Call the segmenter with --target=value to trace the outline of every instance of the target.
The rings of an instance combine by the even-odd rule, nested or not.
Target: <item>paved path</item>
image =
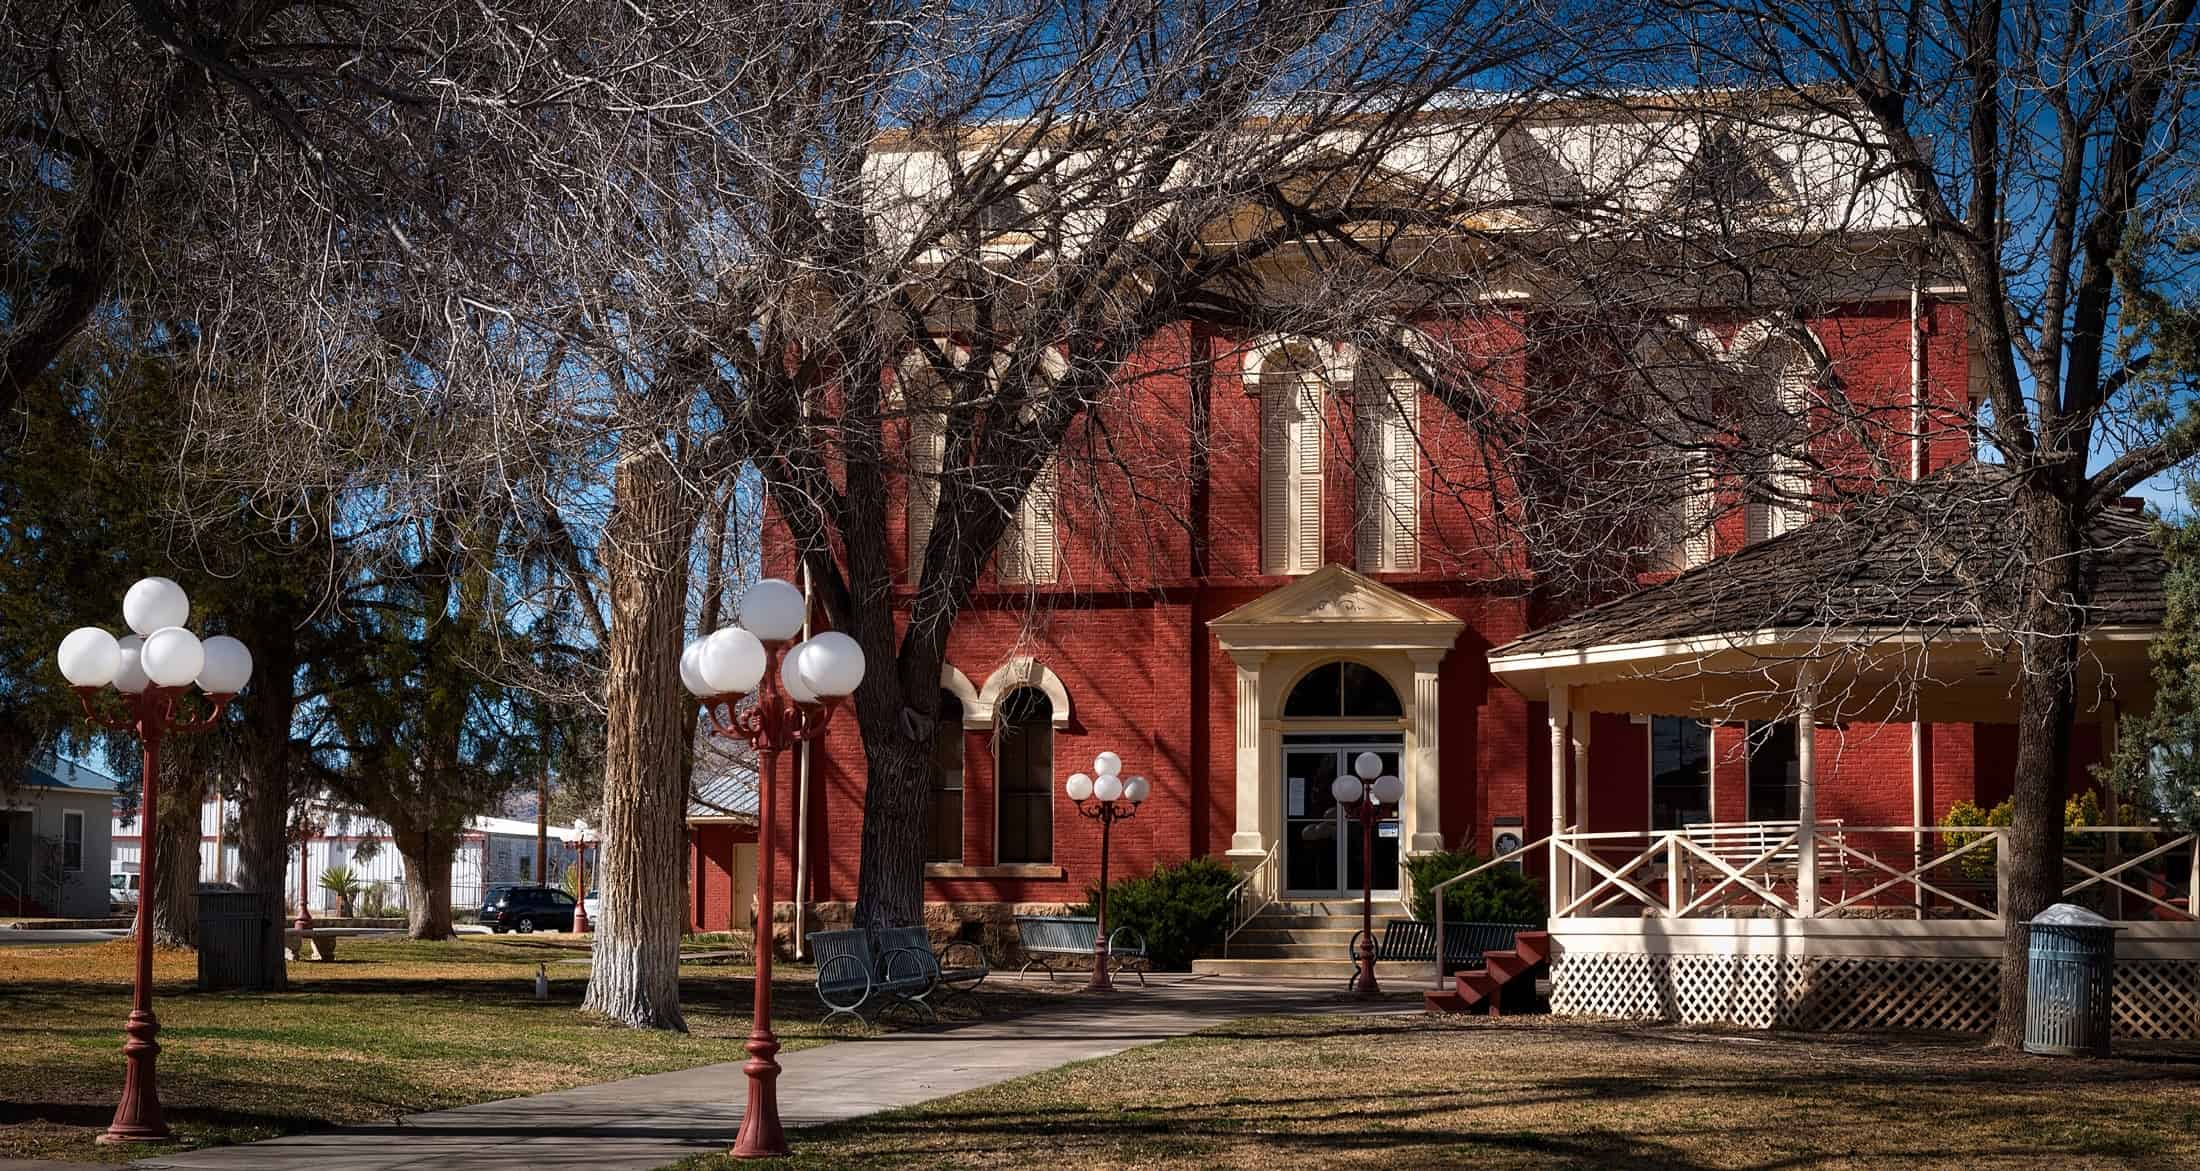
[[[127,929],[56,929],[0,929],[0,947],[49,947],[107,942],[116,939],[129,937],[130,933]],[[5,1165],[0,1163],[0,1171],[5,1171]]]
[[[470,1171],[546,1168],[645,1169],[729,1147],[738,1131],[746,1090],[739,1063],[725,1063],[403,1118],[398,1122],[158,1157],[134,1165],[146,1168],[234,1168],[252,1171],[393,1171],[462,1166]],[[1221,977],[1169,977],[1144,990],[1134,985],[1100,1007],[1083,996],[1018,1018],[836,1043],[783,1055],[780,1094],[783,1120],[790,1126],[813,1125],[921,1102],[1181,1035],[1237,1018],[1282,1013],[1358,1011],[1419,1012],[1418,999],[1395,998],[1363,1007],[1341,999],[1336,981],[1252,982]]]

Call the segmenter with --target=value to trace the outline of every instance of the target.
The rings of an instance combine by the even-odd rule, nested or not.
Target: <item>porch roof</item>
[[[1576,613],[1492,650],[1490,668],[1518,691],[1540,699],[1553,686],[1586,686],[1592,709],[1730,718],[1777,714],[1805,667],[1837,696],[1830,718],[2007,719],[2013,711],[2017,675],[2003,619],[2020,589],[2021,540],[2007,476],[1994,464],[1957,466],[1623,597]],[[2163,623],[2165,561],[2145,516],[2112,508],[2087,529],[2081,567],[2092,588],[2082,686],[2129,701],[2149,689],[2145,647]]]

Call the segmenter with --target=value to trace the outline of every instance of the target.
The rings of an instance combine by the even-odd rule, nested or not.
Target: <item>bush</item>
[[[1496,866],[1445,890],[1446,919],[1455,922],[1530,923],[1541,928],[1547,921],[1547,908],[1541,891],[1520,866]],[[1413,915],[1423,921],[1434,921],[1432,901],[1429,891],[1442,882],[1485,863],[1489,860],[1471,851],[1441,851],[1409,858],[1406,863],[1411,881]]]
[[[2013,802],[2006,799],[1989,811],[1970,801],[1960,801],[1952,804],[1941,823],[1942,827],[2009,827],[2013,817]],[[1981,880],[1994,875],[1996,846],[1986,845],[1956,858],[1949,866],[1968,879]],[[2102,812],[2096,795],[2089,791],[2069,798],[2065,807],[2065,827],[2069,828],[2102,824]],[[1941,835],[1945,850],[1952,852],[1983,836],[1977,833],[1949,832],[1945,828]]]
[[[1242,877],[1230,866],[1209,858],[1197,858],[1175,865],[1163,864],[1146,876],[1111,882],[1108,892],[1109,930],[1127,926],[1145,936],[1151,965],[1158,970],[1189,970],[1191,960],[1221,943],[1228,929],[1230,907],[1228,895]],[[1098,885],[1088,889],[1088,899],[1097,899]],[[1089,905],[1079,913],[1091,914]]]

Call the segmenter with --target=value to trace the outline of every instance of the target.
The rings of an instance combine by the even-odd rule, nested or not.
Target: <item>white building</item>
[[[0,795],[0,914],[99,917],[109,914],[108,887],[110,839],[107,827],[112,817],[116,787],[115,779],[74,763],[48,757],[26,766],[19,787]]]
[[[316,914],[335,914],[336,896],[318,887],[319,876],[333,865],[346,865],[364,882],[379,889],[391,907],[405,906],[404,863],[386,823],[333,808],[317,817],[323,830],[306,842],[305,869],[311,889],[311,907]],[[452,907],[460,912],[476,906],[488,885],[544,881],[535,868],[537,825],[531,820],[484,816],[471,819],[453,858]],[[199,875],[202,882],[236,882],[240,869],[234,803],[215,793],[202,806]],[[133,816],[112,818],[113,868],[116,873],[137,873],[141,839]],[[548,826],[549,880],[554,882],[574,860],[571,826]],[[298,849],[292,846],[285,882],[285,901],[295,907],[299,883]]]

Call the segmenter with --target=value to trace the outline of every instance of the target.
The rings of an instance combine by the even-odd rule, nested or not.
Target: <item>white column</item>
[[[1439,670],[1445,651],[1415,651],[1410,653],[1414,670],[1412,716],[1409,747],[1410,760],[1401,763],[1407,788],[1402,828],[1410,855],[1442,851],[1445,847],[1440,816],[1441,810]]]
[[[1814,918],[1818,909],[1815,788],[1816,681],[1807,670],[1798,678],[1797,753],[1798,777],[1798,911],[1803,918]]]
[[[1231,656],[1237,667],[1235,829],[1228,854],[1242,867],[1255,865],[1265,853],[1268,844],[1262,831],[1263,802],[1261,689],[1260,670],[1266,652],[1231,652]]]
[[[1568,715],[1571,697],[1571,688],[1554,686],[1548,691],[1551,785],[1551,842],[1548,848],[1550,871],[1549,877],[1550,913],[1554,918],[1565,904],[1571,901],[1571,865],[1562,865],[1563,852],[1558,849],[1557,836],[1566,829],[1566,776],[1568,757]]]
[[[1572,735],[1573,785],[1574,798],[1572,821],[1584,833],[1589,832],[1589,754],[1593,713],[1580,706],[1578,694],[1570,706]],[[1580,890],[1593,879],[1585,864],[1576,860],[1574,870],[1573,889]]]

